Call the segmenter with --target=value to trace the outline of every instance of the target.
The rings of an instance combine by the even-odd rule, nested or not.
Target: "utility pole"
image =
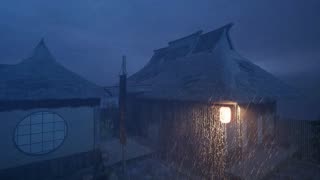
[[[122,146],[122,168],[124,176],[126,176],[126,161],[125,156],[126,148],[125,150],[127,138],[126,137],[125,123],[126,107],[126,97],[127,91],[126,93],[127,87],[126,82],[127,78],[126,65],[126,56],[123,56],[122,59],[122,63],[120,75],[119,90],[119,133],[120,138],[119,138],[121,146]]]

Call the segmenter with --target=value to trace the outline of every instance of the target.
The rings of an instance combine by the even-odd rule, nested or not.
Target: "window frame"
[[[56,112],[54,111],[44,110],[42,111],[37,111],[30,113],[22,118],[15,126],[13,133],[13,143],[16,148],[21,152],[24,154],[31,156],[40,156],[48,154],[53,152],[59,149],[65,142],[68,136],[68,131],[69,129],[67,121],[59,114]],[[20,147],[24,145],[19,145],[16,138],[16,134],[18,129],[23,121],[35,114],[37,114],[40,113],[43,115],[43,113],[49,113],[57,116],[61,118],[64,121],[57,121],[58,122],[63,122],[64,124],[64,128],[65,134],[63,139],[56,139],[53,137],[54,138],[50,141],[43,141],[43,128],[42,130],[40,133],[32,133],[26,134],[28,137],[28,134],[31,142],[31,138],[32,134],[42,134],[42,138],[41,142],[31,143],[25,144],[28,145],[29,145],[31,149],[32,144],[42,144],[42,145],[46,142],[53,142],[57,140],[62,140],[62,141],[58,146],[54,147],[50,150],[46,151],[42,150],[41,152],[36,152],[34,153],[30,151],[29,152],[25,151]],[[43,127],[43,119],[42,117],[42,122],[40,123],[42,126]],[[31,119],[30,120],[30,126],[32,126]],[[56,121],[54,121],[53,122],[54,125]],[[51,132],[55,132],[54,130]]]

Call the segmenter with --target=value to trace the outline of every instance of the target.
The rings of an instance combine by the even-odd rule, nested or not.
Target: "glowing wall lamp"
[[[230,123],[231,119],[231,108],[229,107],[220,107],[220,121],[223,123]]]

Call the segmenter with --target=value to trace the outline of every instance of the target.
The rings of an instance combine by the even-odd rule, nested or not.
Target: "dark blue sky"
[[[0,63],[15,63],[30,55],[32,49],[43,36],[58,61],[70,69],[101,85],[110,84],[116,79],[119,71],[121,55],[125,53],[128,57],[128,70],[130,74],[141,68],[150,58],[154,49],[165,46],[167,42],[194,32],[200,29],[209,31],[230,22],[235,22],[231,35],[236,48],[242,55],[271,72],[292,82],[300,82],[299,87],[308,86],[308,88],[319,87],[320,53],[320,0],[261,0],[257,1],[251,0],[53,0],[0,0]],[[306,78],[309,84],[305,86]]]

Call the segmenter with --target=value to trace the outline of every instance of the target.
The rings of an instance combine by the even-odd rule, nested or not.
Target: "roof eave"
[[[4,111],[23,110],[27,110],[41,108],[51,108],[72,107],[92,107],[99,106],[100,104],[100,98],[94,98],[78,99],[74,98],[76,99],[53,99],[33,100],[1,100],[0,103],[0,112]]]

